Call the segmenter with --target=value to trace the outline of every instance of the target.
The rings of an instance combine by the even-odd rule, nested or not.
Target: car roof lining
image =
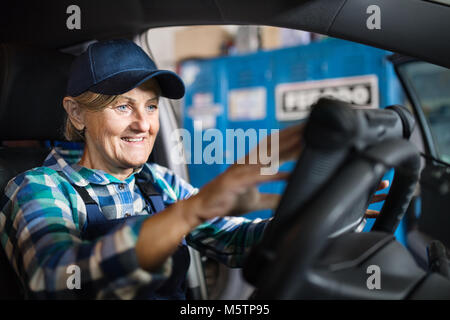
[[[94,39],[104,39],[133,36],[150,28],[193,25],[264,25],[290,28],[314,32],[361,43],[411,56],[450,68],[450,43],[439,36],[450,29],[450,8],[437,3],[418,0],[251,0],[244,1],[236,0],[170,0],[160,1],[138,0],[100,0],[94,1],[84,0],[76,1],[81,11],[81,30],[69,30],[66,26],[66,20],[69,16],[65,9],[75,1],[60,0],[8,2],[1,14],[0,42],[24,43],[59,49]],[[368,5],[376,5],[380,8],[381,18],[381,30],[369,30],[366,26],[366,21],[369,16],[366,12]]]

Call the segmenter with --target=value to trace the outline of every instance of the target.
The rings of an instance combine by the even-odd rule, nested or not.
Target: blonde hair
[[[75,97],[71,97],[79,106],[83,110],[94,112],[101,111],[107,107],[116,103],[122,95],[108,95],[87,91]],[[69,141],[77,142],[81,142],[85,141],[85,137],[84,133],[85,129],[79,130],[73,125],[70,119],[67,114],[66,118],[64,130],[64,134],[65,138]],[[158,83],[156,79],[152,78],[140,85],[139,87],[147,88],[151,88],[155,90],[158,96],[162,95],[161,94],[161,90]]]
[[[72,98],[79,106],[82,110],[93,111],[100,111],[104,109],[108,106],[115,103],[120,97],[120,95],[107,95],[96,93],[90,91],[86,91],[78,96]],[[64,134],[65,138],[69,141],[80,142],[84,141],[84,130],[78,130],[72,123],[70,119],[67,114],[65,123]]]

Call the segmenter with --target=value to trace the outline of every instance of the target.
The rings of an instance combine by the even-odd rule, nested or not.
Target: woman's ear
[[[73,98],[69,97],[64,97],[63,102],[64,109],[65,109],[67,113],[70,120],[76,129],[81,131],[85,128],[84,117],[84,115],[79,105]]]

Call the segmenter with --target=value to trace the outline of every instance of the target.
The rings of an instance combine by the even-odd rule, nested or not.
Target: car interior
[[[411,113],[407,108],[398,105],[376,110],[358,110],[341,101],[323,98],[314,105],[305,130],[305,149],[295,166],[273,220],[259,245],[252,250],[243,269],[245,279],[256,288],[250,299],[450,299],[450,282],[448,258],[448,193],[428,192],[423,194],[423,211],[413,238],[419,251],[415,253],[401,245],[393,235],[400,221],[410,208],[417,184],[427,183],[438,189],[448,181],[448,166],[441,164],[427,143],[423,154],[410,139],[416,126],[425,142],[428,130],[420,110],[414,107]],[[150,28],[170,26],[219,24],[267,25],[309,31],[373,46],[397,53],[398,65],[413,58],[450,69],[450,42],[441,39],[442,30],[450,29],[450,6],[438,1],[402,0],[385,0],[363,1],[358,0],[242,1],[229,0],[203,1],[170,0],[162,2],[134,0],[108,2],[103,0],[94,2],[84,0],[77,3],[83,10],[84,27],[79,30],[68,30],[65,26],[65,11],[70,1],[23,2],[22,6],[7,3],[1,14],[3,23],[0,31],[0,191],[3,195],[7,182],[20,172],[41,165],[55,141],[64,141],[62,130],[65,115],[61,106],[73,53],[90,41],[123,37],[132,39]],[[394,181],[380,215],[370,232],[358,232],[365,222],[364,213],[383,175],[391,168],[395,169]],[[0,250],[0,299],[26,299],[23,287],[8,260],[4,250]],[[366,9],[369,4],[379,5],[382,13],[381,30],[366,29]],[[171,167],[165,154],[169,148],[167,139],[160,137],[149,160]],[[382,290],[367,290],[368,267],[378,265],[382,271]],[[427,156],[427,166],[422,171],[421,158]],[[414,96],[409,97],[414,105]]]
[[[257,289],[254,298],[259,299],[405,299],[448,298],[450,289],[447,274],[428,273],[417,266],[411,254],[394,239],[393,235],[409,204],[414,193],[415,186],[419,180],[420,157],[416,147],[408,140],[414,128],[414,118],[406,108],[399,106],[390,106],[384,109],[365,110],[354,109],[342,102],[331,99],[322,98],[314,105],[305,130],[305,147],[289,180],[272,222],[260,243],[248,258],[248,263],[244,270],[247,279],[253,283]],[[371,196],[386,170],[393,167],[397,168],[389,195],[380,214],[370,232],[350,232],[358,225]],[[384,288],[378,291],[368,291],[365,280],[367,267],[371,265],[377,265],[383,270]]]

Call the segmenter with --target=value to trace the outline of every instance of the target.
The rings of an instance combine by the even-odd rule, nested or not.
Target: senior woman
[[[82,154],[60,148],[53,148],[42,166],[20,174],[9,182],[5,192],[7,200],[0,212],[0,230],[2,234],[2,243],[29,296],[33,298],[63,298],[184,299],[186,291],[186,275],[189,264],[188,244],[230,266],[240,266],[249,248],[261,238],[267,221],[255,221],[228,215],[275,207],[279,199],[277,195],[262,195],[255,190],[257,184],[286,178],[287,174],[260,175],[261,164],[233,165],[199,191],[168,169],[153,163],[147,163],[159,129],[158,108],[160,96],[177,99],[184,95],[184,84],[174,72],[157,69],[151,59],[133,42],[126,40],[111,40],[91,44],[86,51],[75,59],[70,72],[67,93],[62,103],[68,115],[65,134],[68,140],[85,142]],[[301,126],[296,126],[280,132],[280,140],[290,141],[280,148],[280,162],[298,156],[300,148]],[[73,270],[79,270],[80,284],[71,285]]]
[[[184,84],[174,72],[157,69],[151,59],[133,42],[126,40],[113,40],[94,43],[82,54],[75,59],[70,72],[67,93],[62,103],[68,115],[65,132],[67,140],[84,141],[84,149],[81,154],[59,148],[53,148],[42,166],[23,173],[11,180],[6,188],[0,219],[1,242],[28,295],[33,298],[184,299],[186,292],[186,275],[189,264],[187,244],[230,266],[240,267],[249,249],[261,238],[267,222],[263,220],[253,221],[234,215],[262,209],[275,208],[280,196],[258,193],[256,187],[260,183],[285,179],[287,174],[260,175],[262,164],[234,164],[199,191],[168,169],[153,163],[147,163],[159,129],[158,108],[160,96],[177,99],[184,95]],[[280,131],[279,161],[298,158],[301,148],[301,125]],[[79,270],[79,283],[71,283],[73,272]],[[379,195],[375,200],[383,200]]]

